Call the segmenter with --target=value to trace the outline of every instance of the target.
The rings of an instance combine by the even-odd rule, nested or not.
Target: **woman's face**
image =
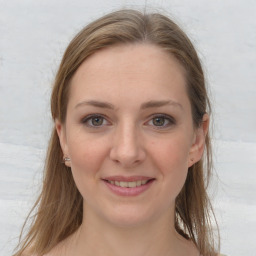
[[[186,91],[184,70],[176,59],[157,47],[145,44],[115,46],[99,51],[87,59],[79,68],[72,79],[66,119],[63,125],[57,121],[56,125],[64,155],[70,158],[70,162],[65,162],[71,168],[75,182],[84,199],[85,211],[91,212],[100,219],[116,225],[123,226],[136,225],[157,219],[162,216],[173,216],[175,200],[183,186],[188,172],[188,167],[200,159],[203,151],[204,135],[202,128],[195,130],[193,126],[190,103]]]

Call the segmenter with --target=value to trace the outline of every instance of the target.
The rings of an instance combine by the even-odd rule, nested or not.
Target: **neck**
[[[74,235],[70,244],[70,251],[72,251],[72,255],[79,256],[105,255],[106,256],[140,256],[145,255],[150,256],[161,255],[165,256],[180,255],[180,245],[185,241],[176,232],[174,226],[174,212],[173,210],[166,213],[165,216],[160,216],[153,221],[135,226],[131,227],[125,227],[117,226],[102,220],[94,213],[92,213],[87,209],[82,225]]]

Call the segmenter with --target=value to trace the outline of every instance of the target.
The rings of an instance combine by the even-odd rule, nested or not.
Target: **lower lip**
[[[147,183],[143,185],[137,187],[129,188],[117,186],[108,182],[104,180],[103,180],[104,182],[111,191],[120,196],[136,196],[142,193],[148,189],[149,189],[152,184],[154,181],[155,180],[151,180]]]

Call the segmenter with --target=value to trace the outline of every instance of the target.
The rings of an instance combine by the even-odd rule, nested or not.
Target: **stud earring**
[[[63,157],[63,162],[66,163],[64,162],[69,161],[72,160],[68,157]]]

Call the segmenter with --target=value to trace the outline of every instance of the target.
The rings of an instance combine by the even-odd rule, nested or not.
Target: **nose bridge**
[[[144,159],[145,155],[144,151],[142,146],[140,133],[139,129],[136,125],[135,122],[133,122],[129,120],[123,120],[125,121],[119,123],[116,128],[113,141],[113,145],[111,151],[111,157],[114,161],[118,162],[124,166],[129,167],[127,166],[132,166],[137,163],[138,163]]]

